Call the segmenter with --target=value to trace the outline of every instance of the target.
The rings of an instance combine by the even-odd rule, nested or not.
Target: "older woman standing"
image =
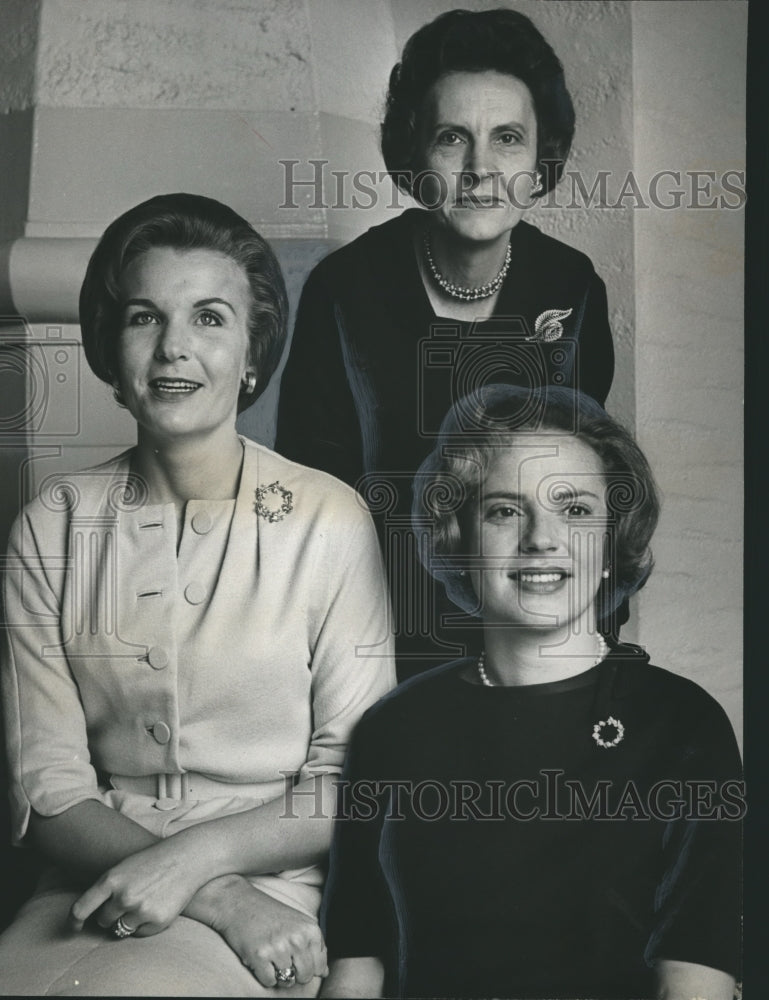
[[[403,685],[367,713],[353,737],[324,907],[331,972],[323,987],[326,996],[422,996],[690,1000],[731,1000],[739,959],[740,820],[744,807],[738,750],[723,709],[697,684],[651,663],[640,647],[607,644],[596,628],[597,616],[647,577],[659,502],[648,464],[632,438],[588,398],[560,388],[529,394],[508,386],[490,386],[454,408],[417,479],[414,516],[427,567],[442,579],[456,604],[482,618],[484,645],[481,655],[448,663]]]
[[[500,9],[481,12],[451,11],[417,31],[404,48],[402,60],[392,71],[382,132],[382,152],[395,183],[423,205],[371,230],[322,261],[308,278],[300,303],[290,355],[282,378],[276,449],[287,456],[330,472],[354,486],[365,473],[389,478],[398,496],[397,513],[408,514],[407,482],[431,448],[444,414],[456,400],[485,382],[506,382],[532,388],[545,384],[574,386],[603,403],[613,380],[614,358],[604,285],[586,256],[523,221],[525,209],[556,186],[568,155],[574,130],[574,112],[558,57],[533,24],[517,11]]]
[[[292,987],[301,995],[316,995],[326,955],[316,921],[330,828],[322,797],[343,759],[348,736],[361,712],[392,685],[384,583],[374,526],[358,497],[331,477],[300,467],[236,435],[235,414],[265,387],[280,355],[285,333],[286,299],[280,268],[265,241],[231,209],[207,198],[180,194],[157,197],[126,213],[109,227],[91,259],[81,294],[83,340],[88,362],[138,421],[137,446],[95,470],[52,478],[19,517],[12,535],[5,596],[8,623],[3,682],[16,840],[34,844],[56,867],[0,941],[0,992],[34,994],[271,995],[273,987]],[[376,644],[383,657],[366,657],[364,647]]]
[[[385,162],[396,184],[424,205],[375,228],[321,262],[308,279],[299,308],[290,357],[282,381],[277,450],[355,483],[362,474],[377,470],[415,470],[426,455],[448,406],[474,387],[470,382],[509,381],[520,385],[572,384],[603,403],[613,380],[613,351],[604,286],[587,257],[524,222],[525,208],[556,186],[569,152],[574,129],[574,113],[558,58],[531,21],[516,11],[499,9],[476,13],[458,10],[442,15],[412,36],[391,75],[381,142]],[[431,330],[448,318],[453,333]],[[443,356],[426,351],[431,336]]]

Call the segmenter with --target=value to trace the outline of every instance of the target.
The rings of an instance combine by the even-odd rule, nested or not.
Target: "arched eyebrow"
[[[472,130],[472,126],[461,122],[457,120],[445,120],[447,121],[438,122],[433,125],[430,130],[433,135],[443,131],[452,131],[469,134]],[[492,127],[491,134],[496,135],[511,131],[517,131],[521,133],[525,136],[528,136],[529,130],[524,123],[516,121],[504,122]]]
[[[558,485],[558,496],[574,500],[589,498],[597,502],[602,499],[596,494],[587,490],[576,490],[566,485]],[[517,492],[501,490],[488,493],[482,493],[482,500],[488,500],[503,499],[517,502],[521,502],[526,498]]]
[[[227,300],[217,297],[212,297],[207,299],[199,300],[193,304],[193,308],[202,308],[209,305],[216,304],[224,305],[235,315],[236,311],[232,304]]]
[[[140,298],[131,298],[122,303],[124,309],[130,306],[139,306],[148,307],[154,309],[158,308],[152,300]]]
[[[229,309],[235,316],[237,311],[229,301],[219,297],[211,297],[194,302],[192,307],[196,309],[215,304],[223,305]],[[123,304],[123,309],[132,306],[138,306],[155,309],[159,308],[152,300],[141,298],[133,298],[126,300]]]
[[[558,484],[554,491],[557,495],[574,500],[588,498],[597,501],[601,499],[597,494],[587,490],[577,490],[566,484]]]
[[[518,502],[522,501],[522,496],[515,492],[501,490],[503,491],[496,491],[489,493],[481,493],[482,499],[487,500],[501,499],[512,500]]]
[[[497,125],[492,128],[492,134],[498,134],[510,131],[518,131],[525,135],[528,135],[528,129],[524,123],[515,121],[510,122]]]

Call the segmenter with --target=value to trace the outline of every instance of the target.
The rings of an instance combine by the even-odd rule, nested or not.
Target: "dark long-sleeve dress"
[[[476,325],[436,317],[422,283],[413,248],[413,233],[424,225],[425,211],[414,209],[366,233],[320,262],[309,277],[301,298],[288,363],[282,377],[276,450],[297,461],[323,469],[354,486],[364,473],[415,471],[432,447],[441,421],[451,406],[477,384],[497,382],[537,386],[552,384],[578,388],[603,404],[610,389],[615,365],[604,285],[587,256],[522,221],[511,232],[512,262],[491,318]],[[539,319],[554,310],[569,315],[561,319]]]
[[[391,995],[407,997],[642,998],[655,996],[653,962],[665,959],[704,965],[735,975],[739,966],[740,822],[744,809],[739,756],[732,730],[720,705],[693,682],[654,666],[637,647],[619,646],[598,666],[567,680],[519,687],[483,687],[466,681],[467,659],[439,667],[400,686],[366,714],[355,733],[348,756],[343,792],[323,910],[330,958],[378,955],[388,967]],[[612,746],[600,746],[592,734],[600,722],[599,736]]]

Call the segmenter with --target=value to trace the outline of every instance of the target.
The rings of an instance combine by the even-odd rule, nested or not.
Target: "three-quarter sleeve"
[[[377,537],[371,518],[361,499],[356,496],[351,502],[357,508],[353,515],[338,518],[346,530],[331,529],[317,571],[317,580],[326,580],[325,603],[311,659],[313,731],[306,761],[300,772],[301,779],[320,773],[340,773],[351,732],[365,710],[395,685],[393,645],[386,580]]]
[[[666,959],[703,965],[718,969],[739,978],[740,957],[741,869],[741,821],[744,810],[744,790],[739,753],[731,727],[723,710],[713,699],[703,693],[702,704],[691,707],[697,718],[696,731],[687,742],[678,777],[682,794],[682,814],[668,822],[663,843],[663,874],[657,886],[655,905],[656,919],[646,952],[647,962]]]
[[[579,353],[575,388],[579,389],[603,405],[607,397],[613,381],[615,361],[612,335],[609,320],[606,288],[603,280],[593,271],[586,290],[582,314],[579,338]]]
[[[96,773],[90,762],[85,716],[76,685],[62,647],[61,614],[61,582],[67,558],[54,532],[51,537],[37,536],[25,512],[18,517],[10,537],[4,584],[5,620],[1,666],[3,706],[9,773],[13,841],[18,844],[25,835],[31,809],[45,816],[57,815],[81,801],[101,798]]]
[[[330,854],[329,870],[321,911],[321,923],[330,959],[373,956],[381,959],[386,966],[391,965],[397,938],[396,915],[380,859],[383,826],[389,804],[386,781],[377,780],[382,773],[382,759],[389,741],[396,738],[394,733],[382,733],[379,726],[374,734],[366,717],[353,735],[342,780],[338,788],[337,815]]]
[[[340,305],[325,282],[322,263],[308,278],[300,299],[289,355],[281,380],[275,451],[299,463],[322,470],[354,486],[363,472],[363,464],[360,425],[351,385],[343,314]]]

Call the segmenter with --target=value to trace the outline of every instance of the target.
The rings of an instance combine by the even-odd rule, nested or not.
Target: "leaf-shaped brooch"
[[[293,493],[281,486],[278,480],[265,486],[261,485],[255,489],[256,500],[254,508],[258,516],[265,518],[268,522],[273,523],[281,520],[293,510]],[[265,503],[270,494],[280,498],[280,505],[276,507]]]
[[[544,311],[535,319],[535,333],[525,339],[532,341],[551,342],[561,338],[564,332],[562,321],[568,318],[573,313],[573,308],[565,309],[552,309]]]

